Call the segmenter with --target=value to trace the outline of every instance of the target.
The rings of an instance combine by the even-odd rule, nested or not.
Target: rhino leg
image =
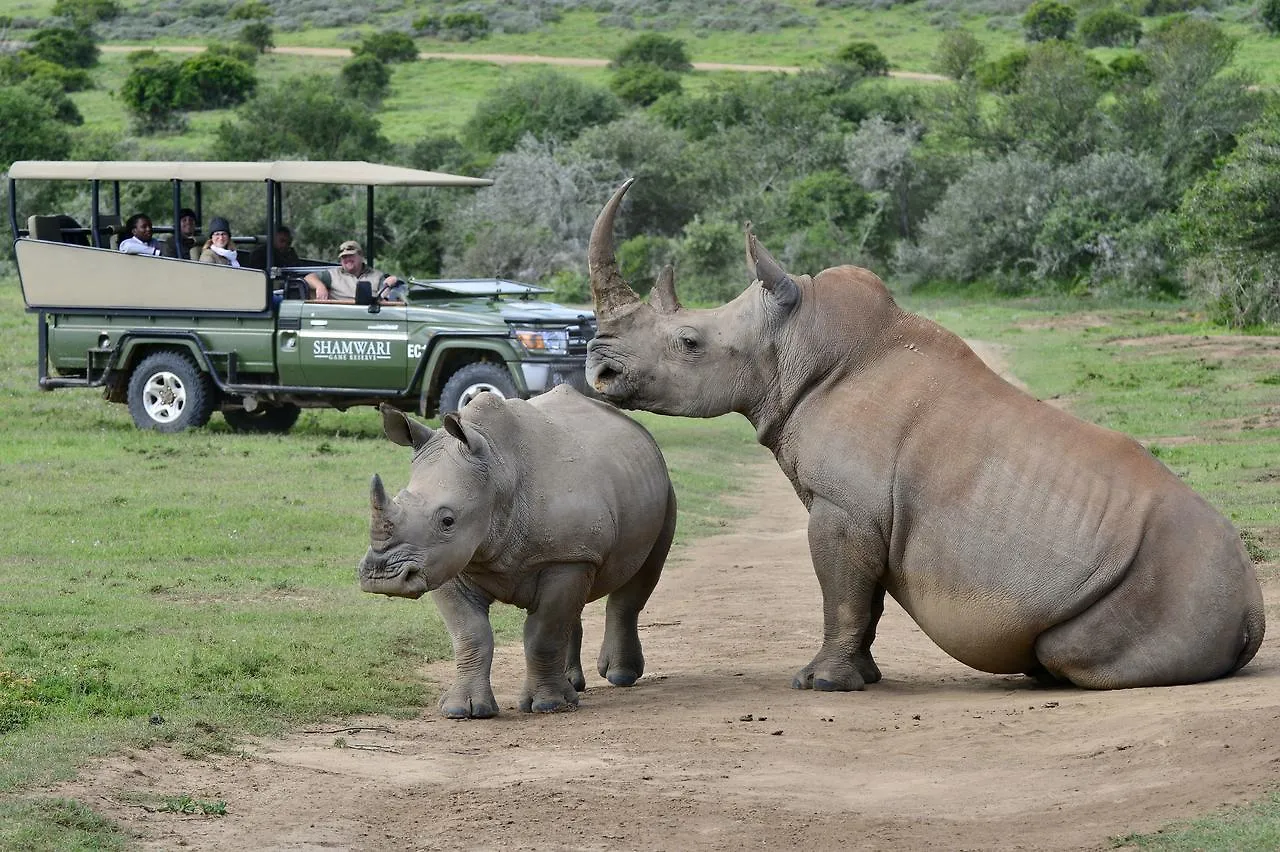
[[[575,564],[550,566],[542,570],[538,580],[535,608],[529,610],[524,629],[524,646],[526,658],[526,679],[519,705],[523,712],[556,712],[576,709],[579,700],[577,691],[567,675],[570,651],[575,627],[580,627],[581,613],[589,594],[595,571],[594,566]]]
[[[823,645],[813,660],[795,675],[792,688],[826,691],[855,691],[880,680],[881,674],[871,654],[877,626],[883,611],[885,589],[878,579],[886,559],[882,540],[870,529],[855,523],[845,511],[816,497],[811,504],[808,534],[812,559],[823,595],[824,627]]]
[[[580,617],[573,629],[570,639],[570,644],[565,674],[571,685],[578,691],[584,690],[586,684],[581,662],[581,647],[583,632]]]
[[[606,607],[605,637],[599,654],[597,667],[600,675],[616,686],[633,686],[644,672],[644,658],[638,631],[638,618],[658,582],[674,536],[676,521],[676,505],[674,491],[669,489],[666,515],[663,527],[644,563],[631,579],[609,595]]]
[[[453,685],[440,696],[439,707],[444,716],[457,719],[474,718],[490,718],[498,714],[499,709],[491,688],[490,677],[494,643],[489,616],[490,599],[454,578],[432,592],[433,599],[451,636],[458,674]]]

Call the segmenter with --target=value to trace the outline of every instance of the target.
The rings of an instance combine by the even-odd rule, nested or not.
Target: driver
[[[339,267],[306,274],[305,279],[317,300],[342,299],[355,299],[357,281],[370,281],[374,295],[389,300],[402,300],[404,296],[404,286],[395,276],[389,275],[367,265],[364,259],[361,247],[354,239],[342,243],[339,250]]]

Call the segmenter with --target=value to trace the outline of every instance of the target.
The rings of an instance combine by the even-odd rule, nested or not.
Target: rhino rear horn
[[[682,308],[675,290],[674,281],[674,268],[669,264],[664,266],[650,294],[650,304],[661,313],[674,313]]]
[[[588,252],[588,266],[595,310],[598,316],[608,316],[627,306],[641,302],[640,298],[622,277],[615,256],[613,236],[615,214],[623,197],[635,179],[631,177],[618,188],[597,217],[591,233]]]
[[[379,475],[375,473],[372,477],[370,488],[370,503],[372,511],[377,514],[385,514],[389,501],[384,487]]]
[[[775,300],[781,305],[789,307],[798,301],[799,289],[795,282],[759,242],[752,231],[750,223],[746,225],[746,250],[748,270],[754,280],[759,280],[763,288],[774,296]]]
[[[402,411],[386,403],[381,403],[379,407],[382,415],[384,433],[388,439],[397,444],[404,446],[411,446],[416,450],[425,445],[433,436],[433,430],[421,423],[410,418]]]

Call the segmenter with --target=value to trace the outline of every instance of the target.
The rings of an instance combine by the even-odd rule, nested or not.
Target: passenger
[[[240,268],[236,249],[230,238],[230,228],[228,220],[222,217],[214,217],[211,222],[209,239],[205,243],[199,259],[203,262]]]
[[[159,256],[163,253],[161,246],[152,236],[152,222],[145,214],[134,214],[126,220],[125,228],[131,235],[119,243],[118,249],[123,253],[148,256]]]
[[[280,225],[273,236],[274,248],[274,255],[273,260],[276,267],[302,266],[299,256],[293,246],[293,238],[291,230],[286,226]],[[260,245],[255,248],[246,264],[257,269],[266,269],[267,259],[267,245]]]
[[[191,252],[198,244],[197,234],[198,230],[198,222],[196,212],[189,208],[182,208],[180,212],[177,242],[177,256],[182,259],[191,259]]]
[[[318,300],[355,298],[357,281],[369,281],[372,286],[373,294],[383,299],[400,300],[404,299],[404,286],[395,276],[389,275],[366,265],[360,245],[353,239],[342,243],[339,250],[340,266],[333,269],[307,274],[304,278]]]

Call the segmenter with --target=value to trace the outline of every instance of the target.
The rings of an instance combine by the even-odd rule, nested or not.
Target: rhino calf
[[[587,602],[608,595],[604,641],[598,659],[598,672],[616,686],[632,686],[643,672],[644,660],[638,633],[638,617],[659,579],[674,533],[677,505],[663,456],[647,430],[617,410],[563,386],[527,402],[483,393],[458,413],[445,416],[441,430],[433,430],[385,403],[381,407],[385,434],[391,441],[415,449],[409,485],[391,500],[376,473],[371,482],[371,544],[358,569],[362,591],[417,599],[430,591],[452,638],[458,679],[440,698],[440,710],[448,718],[489,718],[499,713],[489,680],[494,645],[488,610],[495,599],[528,610],[523,639],[528,669],[519,707],[526,712],[574,710],[585,681],[580,660],[582,610]]]

